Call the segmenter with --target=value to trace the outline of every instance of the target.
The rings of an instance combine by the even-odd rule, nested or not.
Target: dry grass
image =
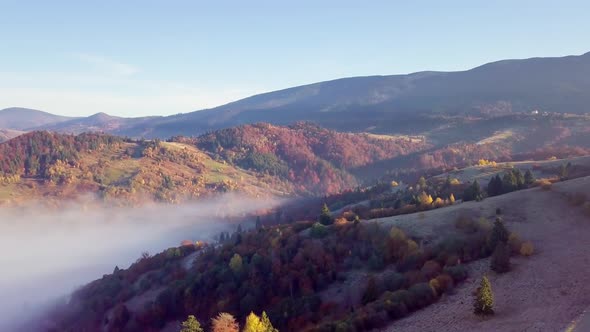
[[[384,218],[380,222],[401,226],[409,234],[415,236],[435,236],[454,228],[454,222],[460,215],[493,217],[498,206],[504,211],[503,219],[510,231],[516,233],[533,244],[524,254],[535,253],[528,257],[513,257],[513,271],[500,275],[489,272],[489,260],[482,260],[469,264],[470,277],[465,283],[457,288],[455,294],[442,299],[438,302],[403,319],[392,323],[385,331],[437,331],[441,332],[466,331],[561,331],[590,305],[590,266],[588,262],[587,249],[590,245],[590,225],[582,208],[572,209],[566,195],[580,192],[590,194],[590,177],[552,184],[552,190],[546,191],[536,188],[485,199],[481,202],[470,202],[425,212],[426,219],[416,223],[417,216],[413,215]],[[483,320],[472,314],[472,291],[477,287],[480,277],[485,274],[489,276],[495,295],[496,316]]]

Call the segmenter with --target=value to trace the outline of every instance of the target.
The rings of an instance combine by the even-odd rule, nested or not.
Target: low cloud
[[[23,207],[0,210],[0,265],[3,269],[0,273],[0,331],[10,330],[42,309],[43,305],[50,301],[66,295],[74,289],[107,273],[111,273],[115,266],[126,268],[144,252],[157,253],[169,247],[178,246],[182,240],[211,240],[222,231],[232,231],[238,226],[229,222],[228,217],[246,216],[262,209],[270,208],[278,202],[270,200],[258,200],[232,195],[227,195],[217,198],[179,206],[154,204],[138,208],[88,208],[86,204],[70,203],[59,209],[48,209],[35,204]]]

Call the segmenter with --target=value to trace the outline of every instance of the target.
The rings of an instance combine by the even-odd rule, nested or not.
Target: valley
[[[574,56],[497,61],[463,71],[425,71],[401,75],[349,77],[260,94],[212,108],[177,115],[125,117],[100,112],[90,116],[64,116],[16,106],[0,111],[0,244],[2,273],[0,277],[0,330],[58,332],[174,332],[194,323],[211,332],[237,332],[237,323],[247,332],[476,331],[561,331],[579,322],[578,331],[585,326],[590,272],[585,248],[590,244],[590,131],[589,100],[590,53]],[[219,330],[219,320],[232,328]]]

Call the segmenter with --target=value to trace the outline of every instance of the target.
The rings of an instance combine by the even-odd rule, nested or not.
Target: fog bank
[[[210,240],[222,231],[233,231],[237,226],[226,221],[228,217],[244,216],[259,210],[272,207],[276,202],[267,199],[259,200],[229,194],[220,197],[182,205],[162,205],[154,204],[134,208],[106,207],[98,208],[77,202],[66,204],[60,209],[48,209],[35,204],[17,208],[0,208],[0,320],[0,331],[8,330],[40,310],[45,303],[67,294],[79,286],[112,272],[115,266],[126,268],[138,259],[144,250],[153,254],[173,246],[178,246],[182,240]]]

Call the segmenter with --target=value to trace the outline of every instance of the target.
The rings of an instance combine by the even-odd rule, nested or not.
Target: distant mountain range
[[[114,117],[101,113],[85,118],[67,118],[33,110],[12,108],[0,111],[0,128],[22,130],[45,129],[63,132],[103,131],[115,134],[137,137],[167,137],[177,135],[196,135],[212,130],[250,123],[265,122],[276,124],[285,124],[300,121],[311,121],[326,127],[340,130],[377,132],[381,133],[418,131],[431,129],[440,120],[435,117],[454,115],[526,112],[535,110],[562,113],[584,113],[590,110],[590,53],[578,56],[497,61],[470,70],[455,72],[420,72],[406,75],[374,76],[346,78],[296,87],[257,95],[211,109],[164,117],[124,118]]]

